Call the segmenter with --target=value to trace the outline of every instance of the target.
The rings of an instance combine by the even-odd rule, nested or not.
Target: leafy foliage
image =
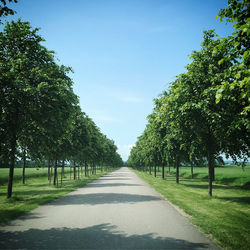
[[[8,7],[7,6],[7,1],[5,0],[0,0],[0,17],[4,16],[3,17],[10,15],[14,15],[15,11],[12,9]],[[7,0],[11,3],[12,2],[16,3],[19,1],[17,0]],[[0,23],[1,25],[1,20]]]
[[[240,158],[246,161],[250,155],[249,150],[250,143],[249,134],[249,103],[250,97],[249,72],[249,24],[249,1],[243,1],[229,0],[228,8],[221,10],[219,16],[233,22],[235,29],[233,35],[225,38],[218,38],[214,30],[204,31],[204,37],[200,51],[193,51],[190,57],[192,62],[186,66],[187,72],[179,75],[174,82],[170,83],[169,91],[164,91],[160,97],[155,100],[155,107],[152,114],[148,118],[148,124],[142,136],[139,137],[135,147],[131,150],[131,154],[128,161],[128,165],[143,169],[149,165],[174,164],[176,168],[176,181],[179,182],[179,163],[187,163],[194,164],[202,161],[206,158],[209,169],[209,194],[212,195],[212,183],[214,179],[214,166],[221,158],[219,154],[223,153],[228,157],[232,157],[235,161]]]
[[[74,93],[72,87],[73,83],[68,73],[72,72],[72,69],[63,65],[58,65],[55,59],[53,50],[52,52],[40,44],[45,40],[38,33],[39,29],[32,29],[29,23],[19,20],[15,22],[7,23],[4,29],[0,34],[0,93],[1,97],[0,102],[0,162],[10,164],[10,173],[9,180],[8,197],[11,197],[15,162],[18,155],[27,155],[31,159],[38,161],[48,160],[55,163],[54,184],[56,183],[57,173],[57,166],[59,161],[72,161],[78,165],[89,162],[93,165],[100,164],[111,164],[113,167],[122,165],[121,157],[116,152],[117,149],[113,142],[104,136],[96,125],[86,114],[81,111],[78,98]]]

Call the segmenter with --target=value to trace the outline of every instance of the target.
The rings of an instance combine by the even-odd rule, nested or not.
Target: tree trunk
[[[63,171],[61,166],[61,185],[62,187],[63,175]]]
[[[12,193],[13,179],[14,173],[15,157],[17,141],[16,131],[14,131],[12,135],[11,146],[11,154],[10,161],[9,174],[8,187],[7,198],[10,198],[12,195]]]
[[[156,166],[154,166],[154,177],[156,177]]]
[[[175,167],[176,165],[176,183],[179,184],[179,158],[180,157],[176,156]]]
[[[212,196],[212,191],[213,187],[212,186],[214,175],[214,153],[213,155],[212,150],[209,149],[208,152],[208,170],[209,174],[208,172],[209,176],[209,191],[208,189],[209,196]]]
[[[54,172],[54,179],[53,184],[56,185],[57,183],[57,160],[55,161]]]
[[[51,182],[53,174],[53,167],[50,167],[50,177],[49,184],[51,184]]]
[[[191,177],[193,180],[193,163],[191,163]]]
[[[62,165],[62,175],[64,179],[65,166],[65,160],[63,160]]]
[[[51,176],[50,173],[50,160],[48,160],[48,180],[50,181]]]
[[[75,162],[73,162],[73,166],[74,176],[74,180],[76,180],[76,169]]]
[[[212,181],[216,180],[215,179],[215,167],[213,163],[212,174]]]
[[[87,163],[85,161],[85,178],[87,175]]]
[[[151,163],[149,166],[149,174],[151,175],[152,174],[151,171]]]
[[[25,176],[26,162],[26,152],[24,148],[23,153],[23,163],[22,178],[22,183],[25,184]]]
[[[63,181],[64,175],[64,168],[65,162],[63,159],[62,163],[61,174],[61,186]]]
[[[164,170],[164,163],[162,166],[162,179],[164,179],[165,178],[164,173],[165,175]]]

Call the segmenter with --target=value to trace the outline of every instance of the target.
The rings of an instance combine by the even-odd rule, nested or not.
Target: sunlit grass
[[[8,173],[8,169],[0,169],[0,224],[5,223],[12,219],[16,218],[21,215],[39,206],[40,205],[48,202],[83,186],[92,181],[107,173],[107,171],[105,172],[97,171],[97,175],[90,175],[90,177],[83,177],[79,180],[70,179],[70,175],[69,170],[66,169],[62,184],[60,178],[59,179],[58,186],[55,186],[49,183],[47,175],[48,171],[46,168],[42,168],[38,169],[34,168],[26,168],[26,183],[27,184],[23,185],[21,176],[22,170],[17,168],[15,171],[15,175],[13,189],[13,193],[12,198],[8,199],[6,198],[7,188]]]
[[[227,168],[216,169],[216,179],[213,192],[213,197],[208,196],[207,168],[201,168],[195,169],[196,174],[194,179],[190,178],[190,168],[182,168],[181,173],[180,184],[176,184],[175,177],[171,174],[167,174],[166,179],[162,180],[159,172],[157,178],[144,172],[135,171],[139,176],[147,182],[157,191],[163,195],[168,200],[186,212],[190,221],[201,229],[205,233],[215,240],[218,245],[226,249],[250,249],[250,192],[249,188],[250,174],[250,170],[248,166],[243,173],[241,168],[225,167]]]

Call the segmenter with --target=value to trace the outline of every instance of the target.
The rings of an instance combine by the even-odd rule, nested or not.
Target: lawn
[[[57,187],[49,183],[47,175],[48,171],[47,168],[26,168],[26,183],[24,186],[22,183],[22,168],[15,168],[13,191],[12,198],[8,199],[6,197],[7,189],[8,173],[8,169],[0,169],[0,224],[5,223],[12,219],[16,218],[21,215],[41,205],[59,197],[87,184],[92,181],[109,172],[106,172],[98,170],[96,175],[90,175],[90,177],[83,177],[79,180],[70,179],[70,171],[66,169],[62,184],[61,183],[60,179]]]
[[[153,187],[157,191],[173,204],[177,206],[187,214],[187,218],[203,232],[213,239],[218,245],[224,249],[250,249],[250,191],[249,187],[250,179],[250,166],[247,166],[244,171],[240,167],[232,166],[220,168],[215,168],[215,180],[213,193],[213,197],[208,196],[207,168],[198,168],[194,169],[194,179],[191,179],[190,168],[182,167],[180,170],[180,184],[175,183],[174,171],[167,175],[163,181],[160,171],[157,174],[157,178],[145,172],[135,171],[138,175]]]

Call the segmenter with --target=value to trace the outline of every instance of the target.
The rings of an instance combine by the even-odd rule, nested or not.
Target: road
[[[132,171],[124,167],[117,171],[111,173],[89,184],[54,201],[40,207],[0,228],[0,249],[116,249],[218,249],[213,243],[200,232],[184,217],[171,205],[143,181]]]

